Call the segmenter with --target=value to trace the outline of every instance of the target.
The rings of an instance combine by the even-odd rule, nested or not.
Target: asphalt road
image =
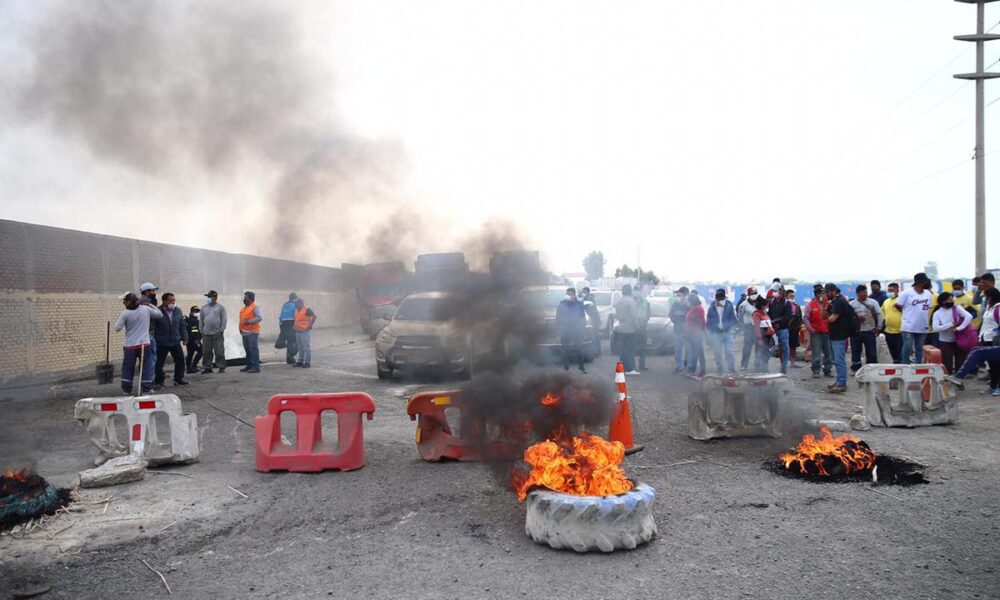
[[[778,477],[760,466],[793,440],[736,440],[702,443],[686,437],[687,397],[694,382],[671,374],[672,357],[653,357],[649,371],[628,380],[644,451],[626,459],[628,472],[657,489],[658,539],[637,551],[584,555],[537,546],[524,535],[524,509],[513,494],[500,488],[484,466],[473,463],[425,463],[415,454],[414,425],[405,414],[405,399],[416,390],[451,387],[457,382],[377,381],[369,340],[329,331],[319,337],[311,371],[266,363],[262,374],[197,375],[179,392],[187,411],[198,414],[203,450],[200,464],[165,469],[138,483],[82,492],[79,511],[56,519],[22,539],[0,536],[0,598],[25,590],[51,588],[42,598],[166,598],[164,583],[140,561],[162,572],[174,595],[181,598],[633,598],[1000,598],[1000,506],[999,402],[971,391],[963,392],[959,425],[911,430],[875,430],[859,434],[877,451],[907,457],[928,465],[929,486],[871,488],[868,484],[815,484]],[[272,394],[283,392],[364,390],[376,400],[377,413],[365,430],[366,467],[357,471],[314,474],[258,473],[254,469],[252,420]],[[34,463],[43,475],[65,485],[93,456],[82,428],[71,419],[75,399],[107,394],[111,387],[82,383],[6,396],[1,401],[0,463]],[[821,418],[847,419],[862,401],[856,391],[838,397],[812,392],[828,382],[807,379],[806,369],[793,371],[801,413]],[[604,356],[589,368],[593,376],[613,378],[614,359]]]

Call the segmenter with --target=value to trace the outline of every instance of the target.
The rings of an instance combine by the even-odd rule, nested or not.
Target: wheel
[[[577,496],[539,489],[533,491],[527,496],[526,533],[534,541],[558,549],[571,549],[578,552],[598,550],[608,552],[618,549],[632,549],[653,539],[658,534],[651,510],[655,497],[655,490],[648,485],[640,484],[623,494],[612,496]]]
[[[377,364],[376,366],[378,378],[382,380],[390,379],[394,370],[390,369],[383,369]]]

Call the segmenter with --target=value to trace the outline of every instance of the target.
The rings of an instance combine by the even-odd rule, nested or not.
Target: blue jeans
[[[687,347],[686,337],[682,326],[674,326],[675,369],[680,370],[686,368],[686,363],[685,358]]]
[[[123,348],[123,360],[121,376],[121,388],[125,394],[131,394],[133,390],[133,380],[136,368],[136,362],[141,357],[142,367],[140,375],[141,385],[141,392],[147,393],[152,391],[154,375],[154,359],[152,358],[151,345],[141,347],[131,348],[127,347]]]
[[[754,352],[755,353],[754,368],[754,373],[768,373],[769,368],[770,352],[770,348],[764,344],[760,344],[755,341]]]
[[[704,375],[705,369],[704,336],[701,334],[687,334],[686,337],[688,352],[686,367],[689,373],[700,375]]]
[[[244,349],[246,353],[247,362],[247,366],[252,369],[259,369],[260,365],[259,348],[259,333],[243,333],[241,336]]]
[[[745,370],[749,367],[752,353],[756,346],[756,339],[753,324],[744,324],[742,329],[743,333],[743,340],[741,356],[741,368]]]
[[[732,331],[727,331],[723,332],[711,332],[709,335],[709,342],[712,349],[715,360],[718,373],[722,374],[726,372],[732,373],[736,371],[734,351],[734,335]],[[724,367],[723,357],[725,361]],[[724,371],[727,367],[728,371]]]
[[[781,329],[776,331],[776,339],[781,351],[780,356],[780,371],[783,375],[787,373],[790,352],[789,339],[789,329]]]
[[[311,330],[306,330],[304,331],[296,331],[296,343],[299,351],[297,363],[301,364],[311,364]]]
[[[810,336],[812,359],[811,367],[814,374],[819,374],[821,367],[825,374],[829,374],[832,368],[832,360],[831,356],[832,352],[828,333],[812,333]]]
[[[955,375],[957,378],[961,379],[977,371],[984,362],[995,362],[1000,361],[1000,346],[975,346],[969,353],[961,367]]]
[[[836,385],[845,386],[847,381],[847,364],[846,362],[847,340],[830,340],[830,343],[833,357],[833,361],[836,371],[836,377],[835,381]]]
[[[915,354],[915,364],[923,364],[923,348],[926,338],[926,333],[918,333],[902,332],[903,338],[902,358],[903,364],[912,364],[910,354],[912,350]]]

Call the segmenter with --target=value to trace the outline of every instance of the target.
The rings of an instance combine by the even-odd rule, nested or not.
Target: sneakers
[[[1000,388],[993,388],[990,395],[993,397],[1000,397]]]
[[[847,386],[845,385],[831,384],[833,385],[828,386],[828,392],[834,394],[839,394],[843,393],[847,391]]]
[[[640,375],[640,372],[636,370],[632,370],[625,373],[627,375]]]
[[[960,379],[952,375],[948,375],[943,378],[947,381],[958,388],[964,390],[965,386],[964,382]]]

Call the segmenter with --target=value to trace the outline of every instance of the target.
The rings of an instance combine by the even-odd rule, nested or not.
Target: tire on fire
[[[579,552],[597,551],[610,552],[619,549],[632,549],[653,539],[657,534],[657,528],[652,515],[652,507],[655,497],[655,490],[648,485],[640,484],[623,494],[612,496],[577,496],[539,489],[533,491],[527,496],[526,533],[534,541],[558,549],[569,549]]]

